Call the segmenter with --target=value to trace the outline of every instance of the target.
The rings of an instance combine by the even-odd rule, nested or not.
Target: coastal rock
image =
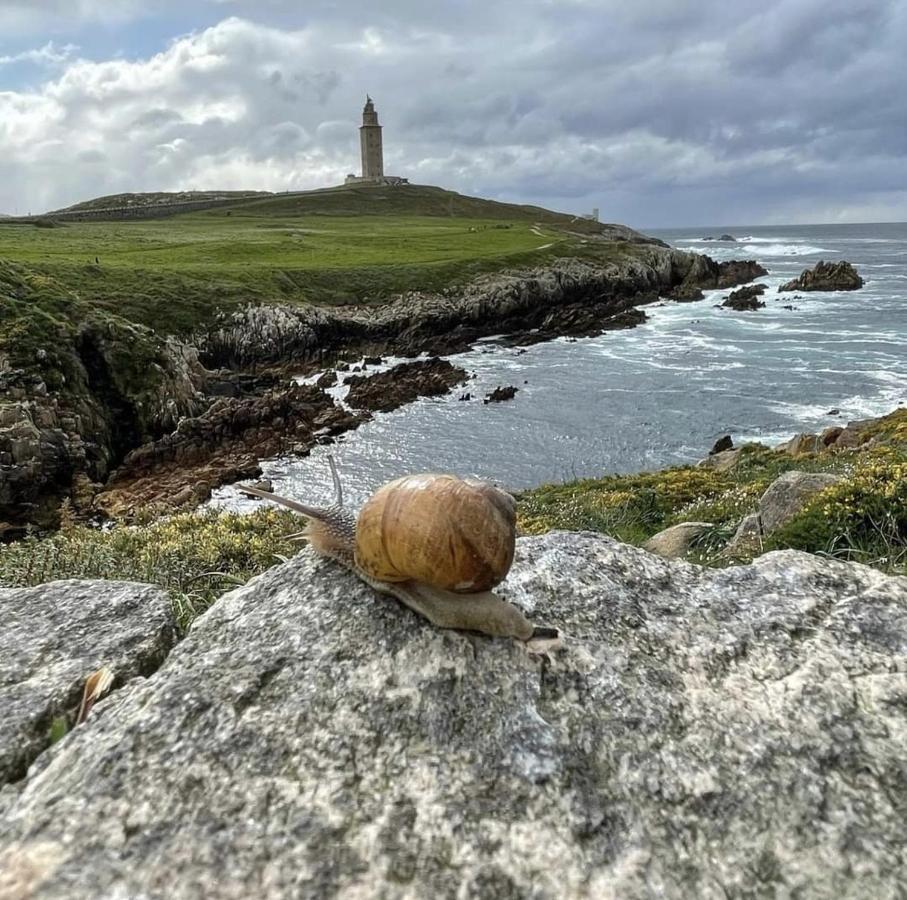
[[[87,676],[104,665],[114,672],[116,685],[121,685],[136,675],[147,674],[156,669],[176,641],[176,629],[169,598],[159,589],[131,583],[61,581],[30,588],[0,589],[0,710],[0,785],[19,780],[51,740],[51,726],[55,718],[65,718],[71,727]]]
[[[848,422],[847,424],[836,437],[832,445],[835,449],[857,449],[869,439],[866,433],[867,428],[875,423],[875,420],[870,419]]]
[[[723,472],[731,470],[737,465],[742,453],[742,448],[734,448],[736,449],[727,450],[712,454],[700,461],[699,466],[704,468],[715,469],[716,471]]]
[[[718,439],[714,444],[712,448],[709,452],[710,455],[715,455],[733,449],[733,440],[731,435],[727,434]]]
[[[896,897],[903,886],[903,768],[904,698],[907,694],[907,580],[791,551],[764,555],[751,566],[713,570],[665,560],[594,534],[552,534],[522,539],[504,592],[536,618],[561,629],[565,648],[537,658],[513,642],[438,630],[308,551],[220,599],[150,678],[132,683],[98,705],[90,720],[44,754],[0,818],[0,896],[68,900],[125,897],[225,900],[286,898],[531,897],[537,900],[734,896]]]
[[[340,407],[316,385],[291,385],[258,396],[240,398],[226,397],[216,400],[202,415],[181,420],[175,431],[130,453],[95,499],[96,508],[108,516],[121,518],[143,509],[193,506],[205,501],[217,486],[261,475],[258,460],[284,451],[304,452],[314,446],[322,435],[335,436],[356,427],[368,418],[368,413],[355,414]]]
[[[777,446],[776,450],[780,452],[784,452],[792,456],[796,456],[818,452],[823,446],[823,441],[818,435],[810,433],[799,433],[786,442]]]
[[[725,233],[720,236],[717,240],[724,242],[736,242],[736,238],[732,235]]]
[[[0,372],[0,518],[8,524],[10,533],[21,532],[30,524],[49,529],[57,526],[61,501],[68,498],[78,511],[89,501],[85,486],[103,482],[131,448],[173,427],[181,416],[196,414],[204,406],[199,392],[204,382],[204,372],[193,349],[174,340],[165,340],[139,326],[99,321],[87,324],[68,346],[55,348],[56,365],[66,368],[66,375],[51,369],[44,375],[14,369]],[[45,378],[53,379],[51,388]]]
[[[338,376],[337,371],[330,369],[322,374],[316,381],[315,384],[322,389],[336,385],[338,381]]]
[[[753,513],[744,517],[739,524],[734,535],[723,550],[722,555],[731,558],[740,555],[753,554],[760,550],[763,535],[762,522],[759,513]]]
[[[505,402],[513,399],[518,391],[518,388],[511,386],[504,387],[498,386],[483,399],[484,404]]]
[[[712,523],[696,522],[685,522],[670,527],[654,535],[643,544],[643,549],[668,559],[679,559],[684,557],[692,546],[696,539],[713,527]]]
[[[704,299],[704,294],[701,288],[695,285],[686,284],[676,286],[669,291],[666,296],[671,299],[677,302],[694,302]]]
[[[388,412],[396,409],[421,397],[435,397],[445,395],[467,379],[467,371],[445,360],[435,357],[430,359],[400,364],[387,371],[369,376],[352,376],[345,383],[350,387],[345,401],[354,408]]]
[[[799,277],[784,284],[778,288],[778,292],[798,291],[849,291],[863,288],[864,282],[852,264],[846,261],[832,262],[819,261],[813,268],[804,270]]]
[[[785,524],[802,510],[817,494],[840,481],[839,476],[828,474],[797,471],[788,471],[777,478],[767,489],[760,500],[759,511],[762,532],[768,534]]]
[[[740,311],[753,310],[760,308],[765,307],[765,303],[757,299],[767,290],[767,285],[763,284],[756,284],[743,287],[731,293],[723,302],[722,306]]]
[[[768,285],[761,283],[748,285],[730,293],[728,299],[733,300],[746,300],[759,297],[766,292]]]

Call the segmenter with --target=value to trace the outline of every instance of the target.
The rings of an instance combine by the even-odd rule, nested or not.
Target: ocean
[[[679,228],[648,232],[678,248],[705,253],[717,260],[755,258],[769,270],[764,309],[742,313],[715,307],[729,291],[706,292],[706,300],[688,304],[662,302],[644,308],[650,321],[639,327],[572,342],[561,339],[519,350],[484,341],[450,360],[475,373],[475,380],[444,398],[420,401],[389,414],[382,414],[329,447],[317,448],[309,457],[267,460],[261,465],[276,491],[320,503],[331,498],[331,481],[325,454],[334,454],[352,504],[357,504],[388,479],[416,471],[447,471],[486,478],[514,490],[549,482],[652,469],[701,459],[720,435],[731,434],[735,441],[781,442],[795,433],[886,413],[907,402],[907,224]],[[867,283],[861,291],[840,293],[776,294],[776,287],[822,259],[852,261]],[[227,486],[216,493],[214,504],[250,510],[255,505]],[[479,398],[499,385],[519,388],[514,401],[485,406]],[[704,235],[735,234],[738,243],[703,241]],[[474,399],[468,403],[457,400],[467,390]]]

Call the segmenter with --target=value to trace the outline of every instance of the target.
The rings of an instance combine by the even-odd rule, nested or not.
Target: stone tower
[[[362,179],[379,179],[384,177],[382,135],[382,127],[378,121],[378,116],[371,97],[367,95],[367,101],[364,107],[360,135],[362,174]]]

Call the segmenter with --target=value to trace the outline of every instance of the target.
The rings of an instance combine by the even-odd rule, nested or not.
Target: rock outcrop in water
[[[390,412],[421,397],[432,397],[443,396],[467,379],[467,373],[463,368],[453,365],[448,361],[435,357],[430,359],[400,364],[387,371],[369,376],[355,375],[347,378],[345,382],[350,388],[345,401],[355,409]]]
[[[832,262],[819,261],[812,269],[805,269],[799,277],[784,284],[778,288],[778,292],[801,291],[849,291],[863,288],[864,282],[852,264],[846,261]]]
[[[743,287],[736,291],[731,292],[722,304],[723,307],[729,308],[740,311],[754,310],[765,307],[765,303],[758,298],[767,290],[767,285],[763,284],[756,284]]]
[[[749,566],[714,571],[658,558],[599,536],[561,533],[521,540],[505,591],[516,603],[561,629],[566,646],[547,657],[532,657],[518,644],[438,630],[308,551],[219,600],[151,678],[134,680],[97,705],[89,721],[41,756],[0,812],[0,897],[70,900],[124,897],[223,900],[284,898],[531,897],[542,900],[795,896],[896,897],[904,884],[905,701],[907,694],[907,580],[790,551],[766,555]]]

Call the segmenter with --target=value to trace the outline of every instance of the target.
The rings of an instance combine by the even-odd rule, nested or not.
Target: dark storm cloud
[[[87,23],[103,21],[127,37],[153,17],[159,28],[168,15],[194,15],[197,29],[157,53],[95,61],[57,59],[40,86],[3,94],[0,81],[0,168],[8,175],[0,189],[0,208],[54,205],[113,190],[203,187],[311,187],[338,181],[357,166],[356,126],[365,91],[375,96],[386,132],[388,168],[417,180],[483,194],[580,210],[599,205],[607,217],[642,225],[863,218],[907,218],[907,58],[907,4],[895,0],[740,0],[736,2],[560,0],[417,2],[242,0],[142,3],[135,0],[0,3],[0,25],[17,28],[20,44],[0,48],[0,59],[26,52],[20,41],[31,34],[39,51],[64,20],[71,22],[73,44]]]

